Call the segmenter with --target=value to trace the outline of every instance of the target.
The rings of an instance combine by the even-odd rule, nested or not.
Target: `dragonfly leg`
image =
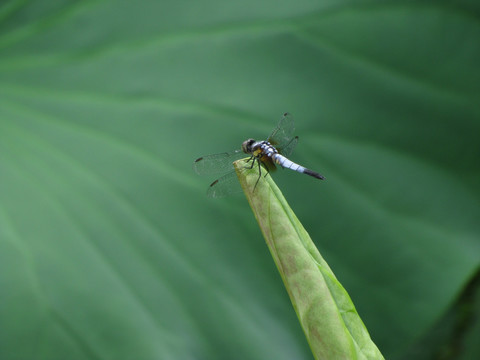
[[[267,170],[265,175],[263,176],[266,177],[269,173],[270,171],[268,165],[265,166],[266,170]]]
[[[253,160],[251,166],[250,165],[249,169],[252,169],[255,163],[256,158],[255,157],[253,154],[247,161],[247,163],[252,160]]]
[[[262,174],[261,173],[262,163],[260,159],[256,158],[256,159],[258,163],[259,171],[259,175],[256,182],[254,188],[254,192],[255,190],[257,185],[260,179]],[[265,176],[267,175],[269,171],[268,172],[268,167],[266,167],[267,169],[267,174],[265,174]]]

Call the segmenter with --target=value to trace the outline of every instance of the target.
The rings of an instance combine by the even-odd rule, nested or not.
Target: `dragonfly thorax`
[[[247,140],[243,142],[242,147],[243,152],[254,156],[257,157],[261,154],[267,155],[267,156],[271,157],[274,153],[278,153],[276,149],[267,141],[256,141],[253,139],[247,139]]]

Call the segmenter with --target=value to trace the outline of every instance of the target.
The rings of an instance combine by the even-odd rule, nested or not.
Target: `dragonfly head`
[[[243,152],[247,154],[251,154],[253,151],[252,146],[256,141],[253,139],[246,139],[242,144],[242,148]]]

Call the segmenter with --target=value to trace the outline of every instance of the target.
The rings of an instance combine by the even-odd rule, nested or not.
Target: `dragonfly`
[[[200,175],[205,175],[219,173],[227,173],[215,181],[207,188],[207,195],[214,198],[223,197],[242,190],[238,181],[233,166],[233,162],[248,155],[251,157],[246,161],[252,164],[246,168],[252,168],[257,162],[259,169],[259,176],[257,183],[261,176],[261,172],[262,164],[268,172],[275,169],[275,165],[308,175],[321,180],[326,179],[323,175],[302,166],[288,159],[298,142],[298,136],[293,136],[295,127],[293,117],[288,113],[284,113],[279,122],[270,135],[267,140],[257,141],[251,138],[244,141],[240,149],[232,151],[200,157],[194,161],[193,167],[196,173]]]

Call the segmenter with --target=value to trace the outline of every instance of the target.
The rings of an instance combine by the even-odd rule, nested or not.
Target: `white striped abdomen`
[[[283,167],[283,168],[287,168],[300,173],[303,173],[321,180],[325,178],[320,174],[295,163],[284,156],[278,153],[277,149],[276,149],[268,142],[262,142],[258,143],[263,153],[272,159],[274,163],[279,165]]]
[[[297,172],[304,173],[305,169],[304,167],[297,164],[280,154],[277,153],[272,155],[272,158],[275,163],[283,167],[283,168],[287,168]]]

